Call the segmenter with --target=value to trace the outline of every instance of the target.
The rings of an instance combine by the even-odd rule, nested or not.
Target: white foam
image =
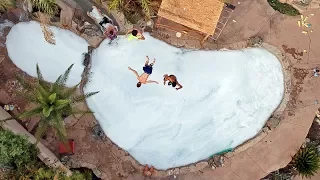
[[[69,31],[55,27],[51,27],[56,41],[56,45],[49,44],[44,38],[44,35],[38,22],[33,21],[25,23],[18,23],[17,25],[13,26],[7,37],[6,46],[7,46],[8,54],[12,61],[20,68],[32,76],[36,76],[36,64],[38,63],[45,79],[53,83],[57,79],[59,75],[63,74],[68,67],[72,64],[75,64],[71,72],[67,85],[70,86],[74,85],[80,82],[84,66],[82,64],[83,56],[88,50],[88,44],[86,40]]]
[[[284,91],[283,76],[281,65],[275,56],[265,50],[256,48],[236,51],[185,51],[168,45],[145,34],[146,41],[128,41],[122,36],[110,45],[105,40],[92,55],[93,60],[92,69],[93,75],[84,92],[100,91],[100,93],[87,100],[88,104],[108,137],[118,145],[126,150],[142,164],[148,164],[160,169],[164,169],[189,164],[206,158],[211,155],[229,148],[233,148],[256,135],[280,102]],[[77,63],[71,74],[69,84],[73,84],[79,81],[82,70],[82,52],[86,52],[87,44],[84,40],[69,31],[53,28],[57,42],[56,46],[46,43],[38,23],[33,22],[29,23],[20,23],[13,27],[7,39],[7,46],[10,57],[17,66],[35,77],[35,64],[39,63],[45,78],[52,82],[72,63]],[[128,70],[128,65],[137,71],[141,75],[146,55],[157,60],[152,74],[149,79],[159,81],[161,84],[152,84],[142,85],[138,90],[136,86],[137,80],[134,74]],[[178,91],[173,88],[163,84],[163,74],[175,74],[184,88]]]
[[[105,40],[93,54],[93,61],[92,68],[93,76],[85,91],[100,91],[100,93],[87,101],[108,137],[131,154],[142,164],[151,164],[157,168],[164,169],[189,164],[207,158],[211,155],[227,149],[235,147],[257,134],[271,114],[281,101],[284,89],[282,68],[277,58],[266,50],[256,48],[237,51],[184,51],[153,38],[146,34],[146,41],[128,41],[122,37],[110,45]],[[146,56],[157,59],[150,80],[157,80],[161,84],[149,84],[136,88],[137,79],[134,74],[127,69],[129,65],[141,75]],[[178,91],[173,88],[163,84],[163,74],[175,74],[184,88]]]

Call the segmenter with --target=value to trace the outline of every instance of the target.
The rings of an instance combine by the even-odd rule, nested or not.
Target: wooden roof
[[[162,3],[158,12],[158,16],[160,16],[175,22],[186,26],[204,33],[212,35],[214,32],[220,16],[222,10],[225,4],[220,0],[162,0]]]

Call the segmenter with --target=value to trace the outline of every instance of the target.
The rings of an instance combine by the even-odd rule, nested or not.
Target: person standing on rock
[[[152,74],[153,68],[153,66],[156,60],[154,58],[154,60],[150,65],[149,62],[149,58],[150,57],[146,56],[147,60],[146,59],[145,66],[143,68],[144,73],[143,74],[139,76],[136,70],[135,70],[130,67],[127,68],[132,71],[136,76],[139,82],[137,84],[137,88],[141,87],[141,84],[154,83],[158,84],[158,82],[157,81],[149,80],[148,81],[148,77]]]

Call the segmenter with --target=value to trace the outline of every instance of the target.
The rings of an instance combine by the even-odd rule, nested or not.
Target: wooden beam
[[[209,38],[210,34],[207,34],[202,40],[200,43],[202,48],[204,48],[204,42]]]

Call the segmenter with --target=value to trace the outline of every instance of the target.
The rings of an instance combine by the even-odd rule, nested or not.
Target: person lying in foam
[[[154,58],[154,60],[150,65],[149,62],[149,58],[150,57],[146,56],[147,60],[146,59],[145,66],[143,68],[144,73],[143,74],[139,76],[136,70],[135,70],[130,67],[127,68],[132,71],[136,76],[139,82],[137,84],[137,88],[141,87],[142,84],[153,83],[159,84],[158,83],[157,81],[149,80],[148,81],[148,77],[152,74],[153,68],[153,66],[156,60]]]
[[[113,23],[111,19],[109,17],[102,15],[101,11],[95,6],[92,6],[92,8],[93,8],[91,12],[87,12],[87,15],[94,20],[100,25],[104,35],[108,38],[112,40],[114,40],[116,37],[117,39],[117,34],[118,30],[117,26],[113,25]]]

